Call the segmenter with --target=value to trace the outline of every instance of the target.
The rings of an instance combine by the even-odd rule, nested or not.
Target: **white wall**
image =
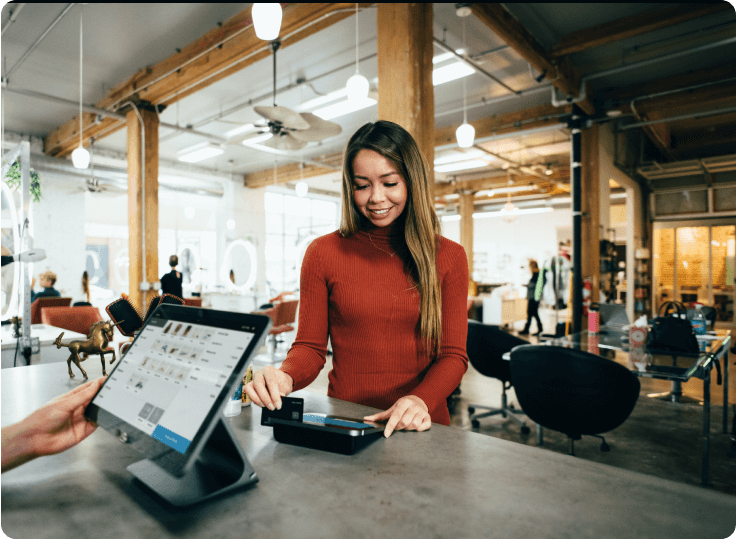
[[[529,281],[528,259],[533,258],[540,264],[557,253],[558,228],[571,227],[572,218],[570,210],[555,210],[547,213],[526,214],[520,215],[513,222],[506,222],[500,217],[474,219],[474,251],[477,282],[488,283],[504,283],[508,282],[521,286]],[[442,235],[459,243],[459,221],[442,222]]]
[[[86,212],[85,195],[80,187],[80,183],[63,179],[49,172],[40,173],[42,196],[40,202],[32,204],[32,226],[33,246],[45,249],[47,258],[35,264],[33,268],[33,276],[37,277],[43,271],[50,270],[57,274],[57,281],[55,287],[64,297],[73,297],[73,302],[85,300],[81,285],[82,274],[85,270],[86,259],[85,220]],[[38,282],[35,291],[42,290]]]

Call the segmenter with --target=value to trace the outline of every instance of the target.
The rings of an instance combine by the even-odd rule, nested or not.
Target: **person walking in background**
[[[171,255],[169,259],[169,264],[171,268],[170,272],[164,275],[161,279],[161,285],[162,293],[166,294],[170,294],[183,299],[182,280],[182,274],[175,269],[178,264],[178,255]]]
[[[43,288],[43,290],[37,293],[32,290],[32,301],[39,297],[60,297],[60,293],[53,287],[57,279],[57,275],[53,272],[49,270],[44,272],[39,275],[40,284]],[[35,287],[35,277],[32,283],[32,288]]]
[[[531,279],[527,285],[527,320],[524,329],[518,335],[528,335],[531,326],[532,318],[536,319],[537,330],[537,334],[541,334],[543,330],[541,321],[538,312],[543,286],[538,286],[538,282],[540,278],[540,271],[536,260],[529,260],[529,268],[532,273]]]

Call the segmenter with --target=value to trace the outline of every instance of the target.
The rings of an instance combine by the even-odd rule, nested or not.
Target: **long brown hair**
[[[439,353],[441,341],[441,289],[436,262],[438,244],[441,231],[431,195],[429,167],[412,136],[400,125],[387,121],[379,121],[363,125],[351,138],[344,151],[342,201],[342,214],[340,232],[343,237],[349,237],[360,230],[361,216],[354,204],[354,179],[353,162],[358,153],[365,149],[374,151],[389,160],[407,184],[407,201],[404,213],[404,238],[411,257],[411,273],[415,273],[420,300],[420,313],[419,332],[431,354],[435,355]]]

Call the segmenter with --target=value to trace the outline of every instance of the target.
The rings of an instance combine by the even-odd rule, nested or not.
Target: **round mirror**
[[[256,250],[252,243],[241,239],[231,242],[225,252],[221,273],[221,279],[230,289],[247,290],[253,286],[256,280],[257,264]]]

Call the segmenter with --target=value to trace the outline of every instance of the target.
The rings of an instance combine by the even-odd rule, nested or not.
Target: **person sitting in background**
[[[1,429],[1,472],[3,473],[39,457],[62,452],[76,445],[90,435],[98,426],[84,418],[84,411],[106,378],[102,377],[83,384],[69,392],[52,400],[19,422]]]
[[[51,271],[45,271],[39,275],[40,285],[45,289],[37,293],[32,290],[32,300],[33,301],[39,297],[60,297],[60,294],[54,287],[57,277],[55,273]],[[32,289],[35,285],[35,277],[32,283]]]
[[[183,299],[182,280],[182,274],[176,270],[176,266],[178,266],[178,255],[171,255],[169,259],[169,264],[171,268],[170,272],[164,275],[161,279],[161,288],[163,294],[170,294]]]

